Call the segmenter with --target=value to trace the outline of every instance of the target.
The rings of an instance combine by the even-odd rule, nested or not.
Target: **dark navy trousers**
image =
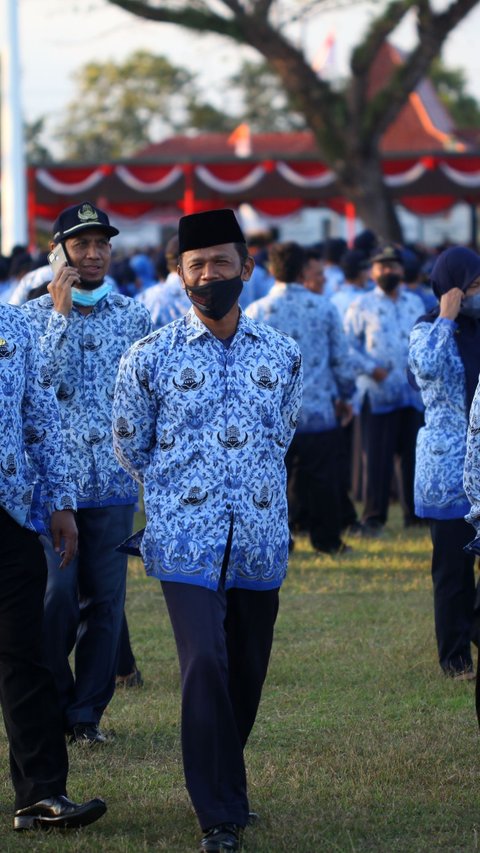
[[[368,398],[364,402],[361,414],[362,442],[364,459],[363,484],[364,500],[363,521],[373,521],[383,525],[387,522],[395,455],[399,455],[401,463],[401,476],[399,486],[399,498],[403,512],[405,525],[415,520],[414,497],[415,454],[417,433],[423,422],[423,413],[412,407],[401,408],[387,413],[377,414],[372,412]]]
[[[60,697],[66,731],[77,723],[98,723],[115,690],[116,671],[126,587],[127,555],[116,551],[116,547],[132,533],[134,505],[79,509],[76,517],[79,534],[79,549],[76,558],[64,569],[59,569],[59,558],[48,539],[42,536],[48,567],[48,580],[45,598],[44,647],[45,661],[53,673]],[[75,677],[72,672],[68,658],[74,648]]]
[[[51,674],[42,662],[41,647],[43,616],[43,602],[47,573],[43,550],[35,533],[20,526],[0,507],[0,699],[9,745],[11,775],[15,791],[15,809],[23,808],[42,799],[66,793],[68,760],[59,701]]]
[[[471,643],[475,597],[474,556],[463,551],[463,546],[473,539],[473,528],[463,518],[446,520],[430,519],[430,528],[433,547],[432,560],[432,573],[434,597],[435,626],[440,666],[447,672],[460,672],[472,666]]]
[[[162,581],[162,587],[174,633],[180,663],[182,690],[182,750],[186,785],[202,830],[227,821],[246,826],[249,811],[243,750],[254,723],[268,666],[279,599],[279,589],[264,591],[233,589],[225,591],[223,580],[230,550],[227,545],[220,586],[217,591],[184,583]]]

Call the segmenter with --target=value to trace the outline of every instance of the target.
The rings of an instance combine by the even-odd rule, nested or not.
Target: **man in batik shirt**
[[[127,556],[115,549],[131,533],[138,487],[118,464],[113,453],[111,434],[111,413],[114,387],[120,357],[131,344],[151,331],[150,317],[146,309],[130,298],[111,292],[111,285],[105,279],[111,256],[110,238],[119,232],[110,224],[106,213],[85,202],[63,210],[55,223],[51,248],[62,245],[69,261],[56,274],[48,287],[49,293],[25,304],[22,308],[40,345],[49,379],[54,386],[59,404],[69,470],[76,489],[78,506],[79,552],[67,572],[60,571],[58,558],[47,539],[43,540],[49,572],[45,604],[45,655],[56,681],[64,711],[66,730],[72,740],[90,745],[106,741],[98,723],[115,689],[116,666],[125,595]],[[69,663],[69,654],[75,646],[75,678]]]
[[[269,660],[280,587],[286,573],[289,541],[284,458],[294,431],[302,393],[301,354],[294,341],[267,326],[253,322],[238,309],[238,297],[254,266],[233,211],[223,210],[182,217],[179,228],[179,272],[192,305],[190,312],[131,348],[120,364],[114,404],[114,444],[119,460],[134,477],[143,482],[147,524],[141,548],[147,572],[160,578],[176,640],[182,677],[182,745],[186,782],[203,834],[201,851],[239,850],[241,831],[249,819],[243,750],[256,715]]]
[[[55,395],[24,316],[18,308],[0,304],[0,395],[1,405],[0,469],[0,699],[9,745],[11,775],[15,793],[14,829],[18,830],[79,827],[97,820],[106,811],[105,803],[100,798],[78,805],[66,797],[68,762],[61,709],[51,674],[42,661],[43,600],[47,574],[45,557],[32,516],[32,497],[35,480],[41,478],[44,488],[44,518],[36,521],[46,525],[62,570],[67,572],[77,546],[77,531],[74,519],[75,497],[68,475]]]

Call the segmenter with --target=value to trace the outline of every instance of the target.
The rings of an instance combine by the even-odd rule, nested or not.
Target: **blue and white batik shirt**
[[[425,408],[425,426],[420,429],[417,436],[414,491],[415,501],[415,513],[420,517],[443,519],[461,518],[468,512],[469,504],[463,486],[463,475],[468,421],[465,371],[455,339],[457,324],[453,320],[438,317],[433,323],[423,322],[416,324],[410,335],[409,366],[420,389]]]
[[[184,318],[176,320],[132,347],[120,364],[113,409],[114,447],[121,464],[143,484],[147,525],[140,548],[147,572],[165,581],[178,581],[217,590],[227,539],[233,516],[233,538],[225,588],[268,589],[280,587],[286,573],[289,541],[284,457],[294,433],[302,395],[301,353],[293,340],[263,324],[257,324],[241,313],[237,330],[228,348],[208,330],[192,309]]]
[[[164,282],[156,284],[139,294],[136,299],[148,309],[151,316],[153,329],[156,330],[185,315],[191,307],[191,303],[186,294],[179,275],[171,271]]]
[[[470,411],[469,422],[467,437],[467,444],[464,468],[464,485],[465,491],[471,506],[469,512],[465,517],[466,521],[473,525],[476,531],[477,537],[480,535],[480,382],[478,383]]]
[[[27,320],[19,309],[1,304],[0,309],[0,389],[1,415],[0,456],[0,505],[22,526],[33,527],[30,513],[34,483],[40,478],[44,488],[44,508],[48,517],[55,510],[76,509],[73,487],[68,477],[58,406],[48,372],[43,365],[38,347],[31,334]]]
[[[351,303],[345,315],[344,325],[349,343],[352,348],[356,367],[359,372],[357,384],[361,399],[368,395],[372,413],[378,414],[391,412],[404,407],[413,407],[420,411],[424,410],[420,393],[412,388],[407,379],[407,368],[410,333],[418,318],[425,313],[423,303],[419,297],[399,289],[397,298],[393,299],[376,285],[374,290],[365,293]],[[375,367],[381,367],[389,371],[387,376],[381,383],[374,380],[371,375]]]
[[[302,352],[304,371],[304,393],[297,431],[315,433],[327,431],[338,427],[334,405],[335,399],[349,400],[355,390],[355,373],[349,353],[347,340],[337,311],[326,297],[312,292],[299,283],[286,284],[277,282],[265,297],[251,304],[246,310],[246,314],[256,320],[267,323],[296,340]]]
[[[113,452],[111,436],[111,415],[115,382],[120,358],[132,343],[151,332],[150,316],[145,308],[128,297],[110,293],[95,305],[91,313],[84,315],[74,305],[68,317],[54,310],[50,294],[26,303],[22,309],[35,337],[39,341],[45,363],[44,370],[45,379],[53,384],[59,404],[63,434],[71,476],[76,485],[78,506],[82,508],[135,503],[138,487],[118,464]]]

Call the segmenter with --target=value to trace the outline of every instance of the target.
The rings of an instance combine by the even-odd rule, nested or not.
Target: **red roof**
[[[425,78],[410,96],[407,103],[382,137],[381,146],[382,153],[430,152],[449,150],[463,151],[468,147],[457,137],[452,119],[440,101],[430,81]],[[229,133],[200,133],[195,135],[178,135],[150,145],[138,152],[135,159],[146,160],[164,160],[200,162],[231,160],[235,153]],[[278,159],[283,157],[304,159],[318,159],[321,155],[311,131],[283,133],[252,133],[251,138],[251,157],[255,159]],[[376,94],[398,65],[403,61],[402,54],[389,43],[385,42],[371,68],[369,96]]]
[[[414,92],[410,94],[406,104],[384,134],[380,145],[382,153],[394,153],[412,151],[465,150],[465,146],[456,135],[456,129],[451,117],[441,102],[430,80],[424,78]],[[369,97],[377,94],[384,84],[391,76],[396,66],[403,63],[402,53],[386,41],[382,46],[372,66],[370,74]]]

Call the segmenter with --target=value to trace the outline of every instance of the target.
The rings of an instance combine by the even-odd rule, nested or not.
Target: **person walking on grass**
[[[15,795],[14,829],[18,831],[33,829],[76,828],[97,821],[106,811],[104,800],[97,798],[82,804],[71,801],[67,796],[68,761],[60,703],[52,676],[42,661],[43,600],[47,576],[47,566],[37,530],[42,523],[60,563],[60,571],[68,572],[77,547],[77,530],[73,513],[76,507],[74,491],[67,469],[56,398],[27,322],[18,308],[0,304],[0,396],[1,400],[0,471],[0,699],[9,747],[10,769]],[[34,519],[32,512],[33,484],[39,477],[44,485],[44,518]]]
[[[239,309],[238,298],[253,269],[242,232],[232,210],[218,210],[183,217],[179,224],[179,273],[192,306],[187,314],[132,347],[121,361],[115,393],[113,419],[115,452],[127,471],[144,484],[146,525],[140,550],[148,573],[160,578],[176,641],[182,679],[182,749],[186,784],[201,827],[200,851],[239,851],[242,831],[250,819],[243,751],[256,716],[269,660],[281,586],[287,567],[289,539],[284,458],[293,435],[302,395],[301,355],[295,341],[271,328],[251,321]]]
[[[40,346],[45,362],[45,371],[54,386],[59,404],[69,470],[76,489],[78,504],[79,551],[67,573],[60,571],[58,557],[47,538],[43,540],[48,566],[48,580],[45,601],[44,639],[45,660],[53,672],[63,708],[66,731],[71,741],[89,746],[104,743],[106,738],[99,728],[101,717],[115,690],[116,668],[125,597],[127,556],[116,551],[116,546],[131,533],[138,491],[136,485],[117,463],[113,452],[111,436],[111,415],[114,385],[121,355],[135,341],[152,331],[148,311],[134,300],[111,291],[111,286],[105,280],[111,257],[110,238],[119,233],[103,211],[86,202],[62,210],[54,225],[51,249],[63,247],[68,263],[61,265],[48,287],[48,294],[25,304],[22,309]],[[75,647],[75,675],[69,663],[69,655]]]

